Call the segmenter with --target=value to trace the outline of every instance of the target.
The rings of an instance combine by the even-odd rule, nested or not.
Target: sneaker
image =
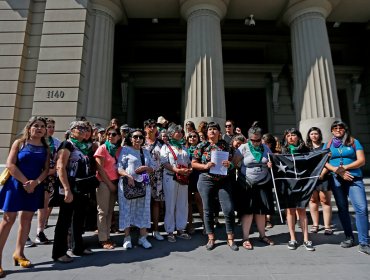
[[[354,245],[354,241],[353,237],[346,237],[346,239],[340,243],[340,246],[343,248],[349,248],[354,246],[355,244]]]
[[[129,236],[128,236],[124,238],[123,247],[124,250],[131,249],[132,247],[131,237]]]
[[[50,242],[44,233],[45,232],[40,231],[42,232],[39,232],[39,234],[37,234],[35,241],[38,244],[48,244]]]
[[[296,240],[290,240],[288,243],[288,249],[292,250],[296,250],[298,248],[298,244]]]
[[[152,247],[151,243],[147,240],[146,236],[142,236],[140,239],[139,237],[138,244],[142,246],[143,248],[148,249],[152,248]]]
[[[303,245],[306,249],[308,251],[315,251],[315,247],[313,246],[312,241],[305,241],[304,240]]]
[[[28,237],[27,241],[26,242],[24,247],[28,248],[32,247],[36,247],[36,244]]]
[[[153,233],[152,234],[155,239],[159,241],[163,241],[164,239],[165,238],[161,235],[160,234],[158,231],[153,231]]]
[[[367,244],[360,244],[359,247],[358,252],[365,254],[370,255],[370,246]]]

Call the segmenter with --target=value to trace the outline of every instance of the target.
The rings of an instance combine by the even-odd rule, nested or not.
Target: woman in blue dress
[[[44,187],[41,182],[47,177],[49,166],[49,156],[48,147],[45,140],[46,130],[46,119],[39,117],[32,117],[28,122],[24,130],[22,137],[14,142],[12,146],[6,163],[11,175],[0,192],[0,207],[4,212],[2,221],[0,224],[0,253],[1,255],[10,231],[15,221],[18,212],[20,212],[19,217],[20,221],[16,246],[13,256],[14,264],[28,268],[33,264],[24,256],[24,246],[30,230],[32,218],[36,210],[43,208],[44,196]],[[5,274],[0,265],[0,277],[4,277]]]

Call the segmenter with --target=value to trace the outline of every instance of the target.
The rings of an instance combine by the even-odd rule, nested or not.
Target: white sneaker
[[[131,249],[132,247],[131,237],[129,236],[128,236],[124,238],[123,244],[123,248],[124,250]]]
[[[159,241],[163,241],[164,239],[165,238],[161,235],[160,234],[158,231],[153,231],[153,233],[152,234],[155,239]]]
[[[151,243],[147,240],[146,236],[142,236],[140,239],[139,237],[138,244],[142,246],[143,248],[148,249],[152,247]]]

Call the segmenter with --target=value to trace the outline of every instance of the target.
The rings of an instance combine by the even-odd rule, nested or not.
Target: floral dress
[[[154,171],[151,175],[150,173],[151,189],[151,194],[152,198],[156,201],[164,201],[163,180],[163,167],[161,166],[160,157],[160,153],[162,145],[162,143],[158,140],[156,140],[153,144],[145,143],[144,147],[143,148],[149,151],[154,165]]]

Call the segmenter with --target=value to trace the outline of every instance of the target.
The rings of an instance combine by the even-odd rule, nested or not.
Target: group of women
[[[102,248],[112,249],[117,245],[109,238],[115,201],[119,201],[119,229],[124,231],[123,249],[133,248],[130,232],[132,225],[141,229],[138,244],[147,249],[153,246],[146,237],[153,221],[153,238],[164,240],[158,229],[161,205],[165,204],[164,226],[168,242],[176,242],[178,238],[187,240],[194,231],[192,220],[192,202],[194,201],[201,215],[208,238],[205,248],[210,251],[216,247],[215,218],[219,203],[224,216],[228,247],[236,252],[239,248],[235,240],[235,210],[242,224],[243,238],[242,247],[248,250],[254,249],[249,234],[253,217],[259,233],[259,241],[269,245],[275,244],[265,233],[266,217],[274,213],[274,207],[269,155],[276,152],[276,140],[269,134],[264,135],[256,123],[249,129],[247,138],[240,134],[222,136],[220,125],[214,122],[203,123],[197,131],[190,121],[186,126],[186,133],[180,125],[169,124],[168,129],[159,131],[155,120],[150,119],[144,122],[144,129],[133,129],[122,134],[117,124],[111,124],[105,131],[105,141],[95,145],[91,139],[93,129],[87,121],[73,121],[70,125],[68,138],[57,146],[47,134],[47,120],[40,117],[32,117],[27,124],[21,138],[12,145],[7,162],[7,167],[11,175],[0,192],[0,206],[4,213],[0,228],[0,258],[18,211],[20,223],[15,251],[13,257],[15,266],[30,267],[31,263],[24,255],[24,246],[28,236],[33,215],[36,210],[45,208],[45,194],[47,178],[56,171],[57,175],[55,194],[59,199],[59,215],[55,230],[52,257],[55,261],[66,263],[74,259],[68,255],[68,234],[71,229],[71,248],[74,255],[88,255],[94,253],[84,246],[82,235],[88,197],[92,192],[96,193],[98,238]],[[365,162],[364,152],[360,142],[352,137],[346,124],[337,120],[331,126],[332,138],[327,144],[322,143],[322,135],[319,128],[313,127],[308,131],[306,144],[297,128],[285,130],[283,141],[282,153],[291,154],[304,153],[317,149],[330,149],[331,157],[324,169],[310,201],[310,209],[313,222],[311,233],[319,231],[318,205],[320,201],[324,211],[324,234],[332,235],[331,222],[330,196],[332,190],[338,207],[338,213],[346,238],[340,245],[346,248],[354,246],[354,236],[349,214],[347,196],[351,201],[355,210],[360,252],[370,254],[367,205],[361,169]],[[295,231],[296,216],[298,216],[303,234],[303,244],[308,251],[316,250],[309,239],[306,213],[307,201],[292,201],[286,211],[290,237],[288,249],[298,249]],[[133,199],[126,196],[126,188],[140,185],[144,190],[141,196]],[[212,156],[223,152],[227,155],[217,166]],[[232,121],[227,121],[225,127],[229,132]],[[4,277],[5,273],[0,266],[0,277]],[[125,145],[121,145],[123,134]]]

